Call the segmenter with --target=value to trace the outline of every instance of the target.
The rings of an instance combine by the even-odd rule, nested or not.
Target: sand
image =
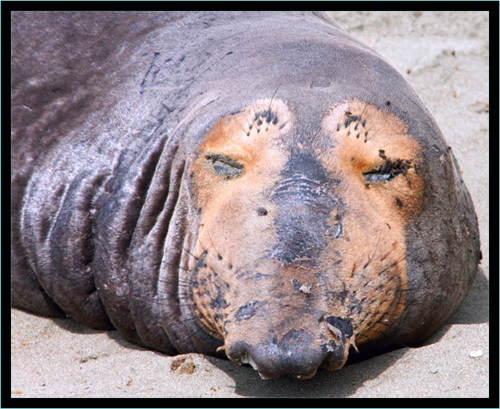
[[[54,320],[42,318],[16,310],[12,310],[12,368],[11,397],[33,397],[394,397],[489,397],[489,236],[488,119],[489,115],[488,70],[489,47],[488,38],[488,14],[484,12],[331,12],[340,25],[354,36],[371,46],[406,77],[429,107],[459,162],[479,216],[483,259],[480,272],[471,291],[461,306],[441,329],[422,347],[415,349],[404,348],[333,372],[320,371],[313,379],[304,381],[287,378],[263,381],[252,368],[196,354],[173,357],[143,349],[123,340],[117,332],[101,332],[90,330],[70,320]]]

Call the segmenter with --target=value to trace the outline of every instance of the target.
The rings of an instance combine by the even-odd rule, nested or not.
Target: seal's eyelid
[[[367,172],[363,172],[362,174],[365,179],[368,183],[383,182],[387,182],[395,178],[400,175],[406,175],[408,170],[413,167],[412,162],[409,160],[396,159],[394,161],[385,157],[384,152],[382,150],[380,156],[386,159],[385,163]]]
[[[242,174],[244,169],[244,166],[236,161],[228,157],[218,154],[214,154],[210,153],[205,155],[205,158],[210,164],[216,174],[216,175],[230,179],[230,178],[234,178]]]

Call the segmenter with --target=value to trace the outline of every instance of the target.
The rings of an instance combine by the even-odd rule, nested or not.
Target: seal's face
[[[393,115],[362,102],[350,100],[327,107],[309,135],[298,135],[297,118],[284,101],[274,99],[258,101],[241,111],[219,120],[203,138],[192,166],[194,201],[200,213],[199,233],[191,262],[189,294],[192,300],[192,313],[205,332],[222,341],[227,356],[235,362],[252,364],[264,378],[288,374],[303,378],[312,377],[320,365],[329,369],[339,369],[344,365],[350,348],[380,337],[395,327],[404,309],[407,287],[405,227],[419,210],[422,198],[422,181],[419,176],[420,148],[416,140],[407,134],[407,126]]]

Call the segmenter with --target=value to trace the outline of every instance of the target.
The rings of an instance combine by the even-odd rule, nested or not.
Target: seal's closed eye
[[[393,161],[387,158],[381,154],[380,156],[387,160],[383,165],[382,165],[372,170],[363,173],[363,177],[364,177],[367,183],[383,182],[387,182],[402,174],[406,175],[407,171],[412,167],[411,161],[405,160],[397,159]]]
[[[244,167],[243,165],[228,157],[218,154],[213,154],[209,153],[211,154],[206,154],[205,158],[210,165],[213,169],[216,175],[230,179],[240,176],[243,172]]]

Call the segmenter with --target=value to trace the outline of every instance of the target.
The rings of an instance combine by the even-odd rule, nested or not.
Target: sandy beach
[[[463,176],[472,196],[480,224],[482,259],[481,267],[471,292],[445,325],[420,348],[404,348],[360,363],[349,365],[336,372],[319,371],[313,379],[302,381],[290,378],[264,380],[250,367],[196,354],[181,355],[173,357],[141,348],[127,342],[116,332],[101,332],[88,329],[70,320],[41,318],[18,310],[12,310],[11,331],[12,368],[11,396],[16,398],[37,397],[188,397],[196,398],[229,397],[414,397],[467,398],[488,397],[489,391],[489,155],[489,113],[488,70],[489,52],[487,12],[331,12],[333,16],[345,30],[374,49],[395,67],[412,84],[435,117],[463,172]]]

